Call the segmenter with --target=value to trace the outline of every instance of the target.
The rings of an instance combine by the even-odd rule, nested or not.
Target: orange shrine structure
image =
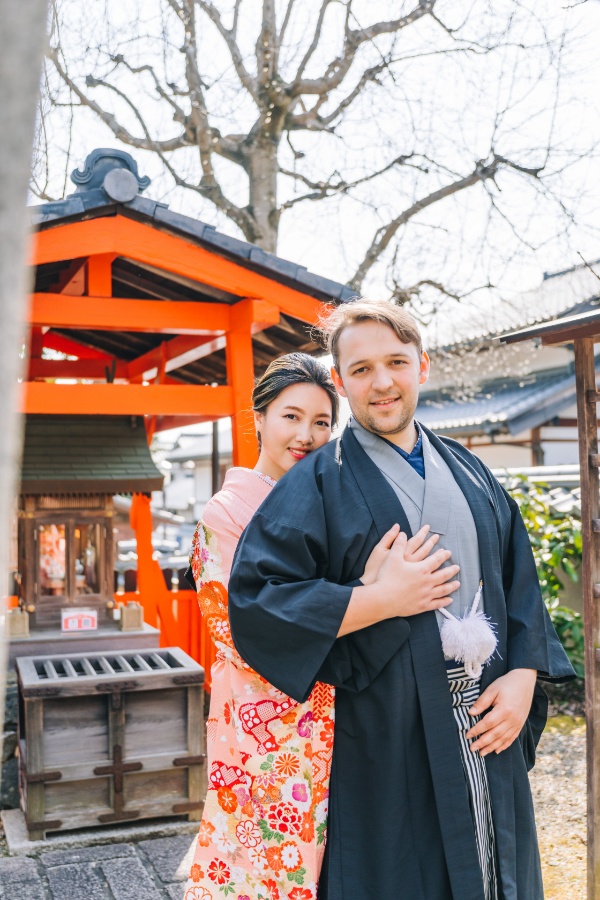
[[[102,149],[91,152],[83,168],[72,174],[77,191],[65,200],[32,207],[34,288],[29,311],[30,355],[22,396],[22,410],[28,417],[49,416],[144,417],[148,441],[156,431],[232,417],[234,465],[254,466],[257,453],[250,407],[253,381],[274,357],[296,350],[315,352],[319,349],[309,334],[328,302],[343,302],[353,295],[349,288],[217,231],[212,226],[169,210],[166,205],[141,196],[150,179],[140,177],[133,157],[119,150]],[[169,592],[152,553],[150,495],[134,494],[131,518],[138,542],[138,594],[147,624],[161,628],[161,645],[179,645],[210,670],[211,655],[192,591]]]

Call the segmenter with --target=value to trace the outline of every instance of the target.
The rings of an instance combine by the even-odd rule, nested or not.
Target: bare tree
[[[96,116],[121,144],[157,155],[173,183],[212,205],[239,228],[245,238],[274,253],[282,220],[301,207],[351,200],[360,206],[372,236],[350,251],[347,276],[358,292],[377,265],[392,264],[410,227],[435,228],[428,211],[435,209],[444,229],[452,230],[467,207],[455,206],[454,225],[445,224],[450,201],[474,191],[485,197],[489,214],[512,230],[515,242],[533,242],[522,211],[513,215],[509,200],[527,196],[528,211],[542,196],[568,217],[570,212],[557,180],[579,152],[556,135],[566,98],[560,95],[569,14],[550,16],[546,6],[533,0],[461,3],[456,0],[287,0],[152,0],[130,5],[129,17],[115,0],[84,7],[74,0],[52,0],[53,24],[46,78],[45,107]],[[390,286],[400,302],[425,292],[453,293],[433,272],[417,281]],[[39,194],[48,198],[47,153],[41,152]],[[486,285],[490,279],[479,272],[473,278]]]

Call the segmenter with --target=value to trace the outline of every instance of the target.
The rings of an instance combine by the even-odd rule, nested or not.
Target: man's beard
[[[411,409],[404,409],[395,420],[390,422],[383,426],[366,411],[364,414],[358,415],[352,410],[355,419],[367,430],[379,436],[385,437],[389,435],[394,435],[404,431],[413,421],[416,405]]]

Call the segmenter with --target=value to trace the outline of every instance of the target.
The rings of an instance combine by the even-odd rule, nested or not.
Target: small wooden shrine
[[[92,635],[103,642],[120,632],[112,616],[114,605],[114,570],[113,495],[117,493],[149,493],[161,489],[163,478],[150,456],[143,419],[135,416],[101,416],[29,415],[26,419],[23,462],[18,505],[18,569],[16,580],[21,617],[28,616],[27,626],[11,642],[11,656],[42,652],[56,652],[63,643],[65,652],[76,649]],[[147,647],[156,643],[156,630],[149,630]],[[126,637],[128,646],[137,643],[130,632]],[[76,648],[72,642],[80,638]]]

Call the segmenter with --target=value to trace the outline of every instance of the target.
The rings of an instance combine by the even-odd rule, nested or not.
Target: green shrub
[[[579,678],[584,676],[584,632],[582,616],[574,610],[560,604],[559,594],[564,588],[563,577],[578,583],[582,554],[581,518],[573,513],[558,513],[552,508],[547,486],[530,482],[524,477],[511,479],[506,488],[518,505],[526,525],[534,554],[542,594],[553,624]]]

